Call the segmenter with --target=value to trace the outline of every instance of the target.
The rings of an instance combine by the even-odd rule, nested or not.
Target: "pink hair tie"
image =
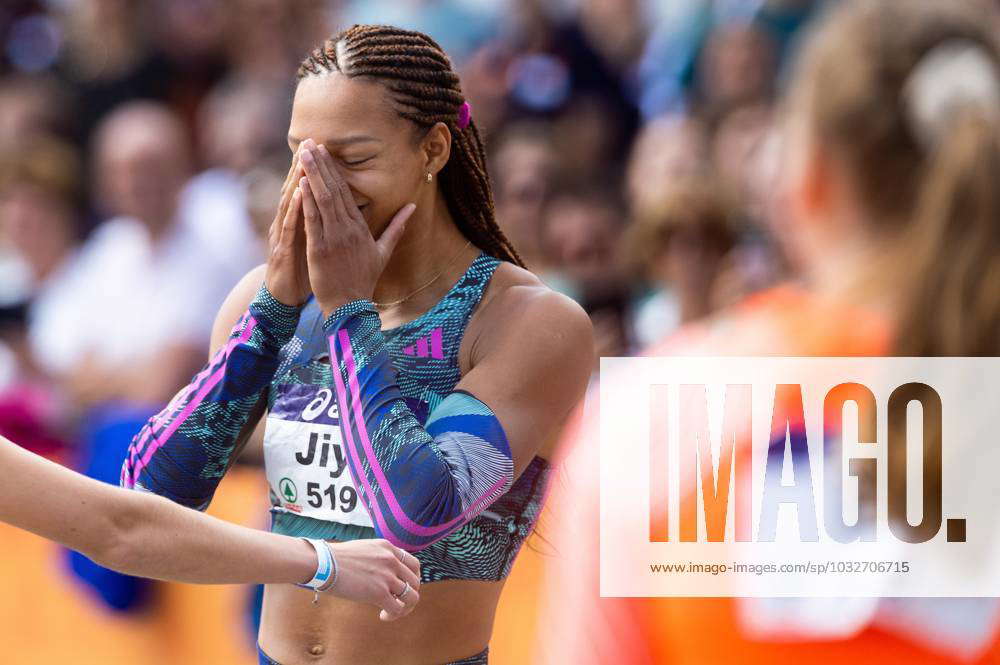
[[[459,129],[464,130],[469,124],[471,120],[471,105],[467,102],[463,102],[463,103],[459,110],[458,117],[458,125]]]

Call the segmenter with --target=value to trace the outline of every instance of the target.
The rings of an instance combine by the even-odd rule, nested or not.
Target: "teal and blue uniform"
[[[500,260],[481,253],[443,298],[417,319],[385,331],[370,301],[352,301],[325,318],[313,299],[300,309],[278,304],[263,287],[225,346],[186,388],[136,436],[123,468],[121,484],[159,493],[194,508],[206,508],[241,439],[266,409],[265,460],[272,505],[272,531],[288,535],[339,540],[383,537],[414,553],[421,562],[422,583],[444,580],[502,580],[508,575],[517,552],[536,522],[550,472],[549,464],[537,455],[515,481],[510,450],[502,428],[489,406],[455,387],[461,378],[458,355],[465,328]]]
[[[499,261],[482,253],[447,294],[423,315],[396,328],[380,331],[395,373],[398,390],[414,418],[431,432],[436,422],[441,422],[439,407],[447,410],[446,397],[452,394],[460,376],[458,352],[467,323]],[[506,578],[518,549],[535,523],[549,472],[548,463],[537,455],[513,485],[476,517],[415,553],[422,563],[422,583],[451,579],[499,580]],[[328,337],[324,330],[324,320],[314,300],[305,306],[295,337],[282,349],[280,368],[271,387],[268,425],[279,419],[303,419],[301,407],[333,384]],[[273,529],[282,534],[341,540],[375,536],[375,525],[356,525],[347,521],[321,521],[285,507],[279,479],[271,484]],[[327,499],[331,493],[340,501],[340,487],[330,492],[324,486],[317,490]],[[328,453],[328,466],[340,458],[335,454]],[[269,440],[265,444],[266,455],[272,456]],[[435,419],[428,426],[428,418],[433,410]],[[322,457],[319,449],[313,457]]]

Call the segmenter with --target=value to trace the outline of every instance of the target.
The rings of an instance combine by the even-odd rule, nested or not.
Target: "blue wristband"
[[[324,540],[302,538],[313,547],[317,555],[317,569],[312,579],[305,583],[296,585],[305,588],[309,588],[318,592],[327,590],[336,584],[339,572],[338,565],[331,549]]]

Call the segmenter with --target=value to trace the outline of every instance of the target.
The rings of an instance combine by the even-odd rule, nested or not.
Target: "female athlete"
[[[251,272],[232,292],[217,318],[211,363],[134,439],[123,468],[122,482],[200,509],[208,505],[220,479],[260,422],[266,423],[263,442],[275,533],[340,541],[380,537],[416,554],[421,564],[421,591],[402,576],[384,589],[385,600],[406,608],[420,598],[420,606],[391,627],[374,619],[361,604],[335,597],[314,602],[311,592],[287,586],[267,586],[260,634],[261,662],[362,664],[485,663],[496,605],[507,574],[538,514],[560,428],[585,388],[593,358],[592,333],[587,315],[572,301],[548,289],[526,269],[495,221],[483,144],[449,59],[427,35],[385,26],[355,26],[325,41],[300,66],[288,139],[294,158],[271,234],[273,248],[267,264]]]

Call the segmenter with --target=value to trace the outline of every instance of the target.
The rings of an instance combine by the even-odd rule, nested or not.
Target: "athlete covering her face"
[[[272,232],[269,264],[251,273],[236,287],[219,316],[210,364],[135,439],[123,468],[122,482],[200,509],[208,505],[219,481],[259,422],[266,422],[264,448],[275,532],[341,541],[380,537],[415,553],[421,564],[420,607],[390,630],[349,602],[310,603],[311,595],[293,588],[267,587],[261,629],[262,663],[485,663],[496,603],[516,553],[537,518],[560,428],[585,388],[593,360],[592,330],[584,311],[527,272],[495,221],[482,141],[448,58],[427,35],[383,26],[356,26],[329,39],[302,63],[288,140],[295,155]],[[415,599],[413,585],[401,578],[385,589],[403,605]]]

